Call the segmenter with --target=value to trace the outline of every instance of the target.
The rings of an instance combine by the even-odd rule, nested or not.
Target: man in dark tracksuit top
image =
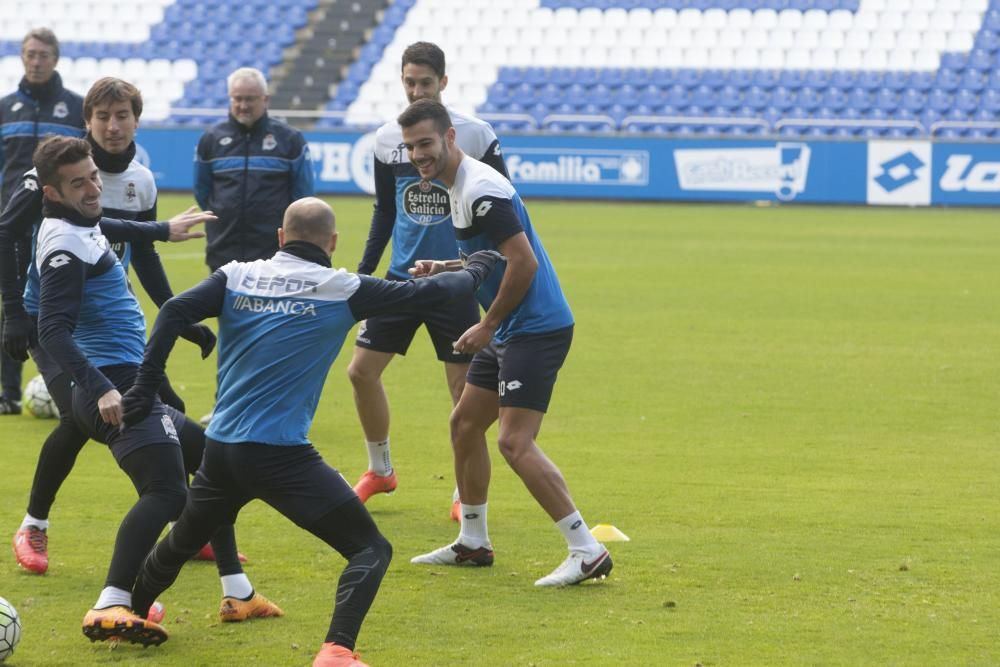
[[[194,194],[199,206],[218,215],[220,220],[207,228],[206,262],[212,272],[230,261],[250,261],[271,257],[277,249],[276,230],[280,227],[284,211],[291,202],[313,194],[313,170],[306,142],[301,132],[267,115],[267,83],[260,71],[248,67],[233,71],[228,80],[230,116],[210,129],[200,138],[195,159]]]
[[[39,343],[73,381],[72,411],[79,427],[92,438],[108,445],[120,467],[128,474],[140,497],[124,518],[118,532],[105,586],[93,608],[84,616],[83,631],[92,641],[116,638],[144,644],[159,644],[168,637],[156,619],[137,616],[131,609],[133,588],[140,564],[167,523],[179,515],[186,497],[186,475],[200,464],[205,434],[185,417],[156,398],[148,419],[122,429],[121,394],[133,384],[145,342],[145,320],[120,262],[97,227],[101,212],[101,180],[86,140],[54,137],[42,141],[33,158],[45,196],[43,221],[38,234],[36,260],[40,280]],[[239,564],[231,525],[213,536],[225,593],[227,575],[241,580],[253,592]]]
[[[82,111],[82,98],[77,94],[63,88],[61,77],[55,69],[59,56],[59,43],[53,32],[46,28],[31,30],[23,39],[21,55],[25,73],[16,91],[0,99],[0,163],[2,167],[2,186],[0,190],[0,205],[6,205],[19,185],[22,175],[32,167],[32,155],[40,138],[50,134],[79,137],[84,135],[84,121]],[[0,350],[0,414],[20,414],[21,408],[22,362],[12,358],[4,351]],[[31,258],[31,242],[29,233],[14,239],[14,259],[2,258],[0,262],[14,261],[17,267],[17,275],[23,277]]]
[[[219,389],[215,415],[208,429],[204,462],[195,477],[183,515],[145,561],[134,594],[138,613],[175,580],[184,564],[217,526],[232,523],[243,506],[257,497],[334,548],[348,561],[339,581],[335,609],[326,640],[313,665],[363,665],[353,653],[357,635],[391,558],[391,548],[356,495],[340,474],[325,463],[307,437],[326,376],[347,335],[357,321],[376,314],[438,307],[476,292],[500,256],[489,252],[471,255],[465,270],[425,281],[389,281],[331,268],[331,256],[337,240],[333,210],[318,198],[307,198],[290,205],[279,233],[280,250],[269,260],[228,264],[195,287],[169,300],[157,317],[135,385],[123,398],[125,423],[144,418],[153,402],[167,359],[179,330],[207,317],[219,317]]]

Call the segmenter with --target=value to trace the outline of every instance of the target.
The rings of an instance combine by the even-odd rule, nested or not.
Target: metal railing
[[[735,126],[763,128],[769,134],[778,134],[783,128],[812,127],[890,128],[914,130],[932,140],[944,129],[1000,129],[1000,121],[968,121],[938,120],[927,126],[917,120],[887,119],[827,119],[796,117],[781,118],[773,122],[759,117],[739,117],[636,114],[626,116],[619,121],[607,114],[575,114],[555,113],[539,118],[528,113],[483,112],[476,115],[481,119],[493,123],[508,122],[524,124],[527,132],[539,131],[552,123],[599,123],[610,125],[614,132],[621,132],[633,124],[660,125]],[[275,117],[294,119],[347,119],[347,111],[284,109],[272,109],[268,112]],[[229,113],[227,108],[182,107],[170,109],[170,116],[211,117],[224,117]],[[376,127],[386,120],[372,115],[367,117],[355,115],[350,127]],[[991,141],[1000,141],[999,137]]]

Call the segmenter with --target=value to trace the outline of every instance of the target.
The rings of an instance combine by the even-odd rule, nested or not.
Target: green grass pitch
[[[368,505],[396,555],[357,646],[371,665],[790,665],[994,665],[1000,663],[997,555],[1000,551],[998,404],[1000,396],[1000,226],[993,211],[527,202],[577,317],[576,338],[538,442],[561,468],[588,523],[613,523],[633,540],[610,545],[616,569],[606,582],[560,590],[534,590],[534,579],[551,571],[565,556],[561,537],[494,450],[490,527],[498,560],[491,570],[459,570],[410,566],[409,557],[450,541],[458,531],[447,517],[453,483],[444,374],[422,333],[408,356],[392,363],[385,378],[392,408],[392,449],[401,484],[395,496],[376,496]],[[101,589],[118,522],[135,495],[103,445],[88,444],[52,510],[49,573],[41,578],[18,571],[9,550],[0,561],[0,594],[19,608],[25,632],[11,665],[308,665],[326,634],[341,558],[259,502],[246,507],[236,528],[254,585],[286,610],[285,618],[222,626],[216,618],[220,589],[213,565],[193,562],[164,596],[170,641],[158,648],[90,644],[80,632],[80,620]],[[330,374],[311,435],[320,452],[353,483],[367,460],[345,371],[350,341]],[[53,423],[25,416],[0,418],[0,532],[9,540],[23,514],[39,445]],[[200,362],[193,346],[180,340],[170,363],[171,378],[196,418],[211,407],[214,362]],[[367,233],[370,199],[334,198],[342,237],[334,265],[355,267]],[[200,242],[159,247],[177,292],[205,276]],[[188,205],[190,196],[163,196],[159,207],[165,215]]]

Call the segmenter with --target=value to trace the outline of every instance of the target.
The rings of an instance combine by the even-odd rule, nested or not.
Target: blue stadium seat
[[[962,70],[966,67],[968,59],[967,54],[954,52],[946,52],[941,55],[940,65],[942,70]]]
[[[979,70],[970,68],[966,70],[961,79],[960,86],[962,89],[978,93],[986,87],[988,80],[988,74]]]
[[[874,91],[883,87],[883,82],[884,76],[882,72],[866,70],[860,73],[858,78],[857,85],[868,90]]]
[[[780,74],[778,70],[761,69],[763,70],[755,70],[754,73],[753,85],[765,89],[773,89],[778,85]]]
[[[935,89],[930,94],[928,102],[930,108],[940,113],[946,113],[952,108],[953,98],[951,94],[941,89]]]
[[[875,104],[877,109],[889,113],[895,111],[900,102],[900,97],[898,93],[888,88],[884,88],[876,94]]]
[[[804,73],[800,70],[782,70],[779,76],[778,85],[785,88],[794,90],[800,88],[804,85]]]
[[[988,72],[995,67],[995,63],[993,51],[983,48],[974,48],[972,52],[968,55],[967,67],[972,69],[981,70]]]
[[[742,89],[746,89],[753,85],[754,78],[752,70],[742,69],[732,70],[729,74],[728,81],[729,85]]]
[[[839,88],[833,87],[829,87],[824,91],[822,103],[825,108],[836,111],[844,108],[848,103],[848,97],[846,93]]]
[[[938,90],[953,91],[959,87],[961,83],[961,76],[957,71],[943,68],[938,71],[936,78],[936,87]]]
[[[857,85],[858,73],[852,70],[835,70],[831,76],[830,85],[845,90],[849,90],[853,88]]]
[[[805,110],[812,111],[821,105],[823,99],[821,94],[816,89],[809,87],[804,87],[799,91],[798,102]]]
[[[754,86],[749,89],[744,98],[746,105],[750,108],[756,110],[760,110],[769,106],[771,99],[771,95],[769,91],[760,87]]]
[[[788,109],[794,106],[797,102],[798,98],[797,91],[783,87],[776,87],[773,92],[771,105],[780,109]]]

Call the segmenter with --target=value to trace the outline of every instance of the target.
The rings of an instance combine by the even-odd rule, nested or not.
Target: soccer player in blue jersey
[[[535,586],[560,586],[606,576],[613,566],[607,550],[593,538],[571,497],[561,472],[535,443],[559,371],[571,345],[574,321],[554,270],[520,198],[510,182],[479,161],[467,157],[455,142],[456,133],[446,108],[435,101],[423,100],[412,103],[398,119],[409,158],[423,180],[439,179],[449,187],[453,225],[463,254],[491,248],[502,253],[506,261],[503,271],[494,272],[476,295],[486,312],[482,320],[463,333],[454,344],[458,351],[474,354],[462,396],[450,417],[456,473],[462,504],[461,529],[456,542],[412,559],[411,563],[491,566],[495,556],[487,533],[487,494],[491,471],[485,432],[499,419],[499,450],[565,537],[570,555],[550,574],[537,580]],[[418,277],[456,268],[461,262],[418,261],[412,273]]]
[[[145,343],[145,320],[120,261],[99,229],[102,183],[87,140],[55,137],[42,141],[33,157],[44,196],[44,219],[38,233],[35,262],[40,280],[38,335],[40,345],[73,381],[72,412],[80,429],[90,437],[108,445],[119,466],[127,473],[140,496],[120,525],[104,589],[83,620],[83,633],[93,641],[117,638],[146,645],[164,642],[168,636],[157,621],[163,617],[161,609],[154,619],[147,604],[140,616],[132,610],[132,591],[141,563],[168,522],[178,516],[185,502],[187,473],[199,465],[204,447],[204,432],[180,413],[155,398],[148,418],[124,428],[122,422],[121,393],[133,385]],[[254,592],[238,561],[231,523],[210,536],[216,544],[224,596],[220,616],[227,621],[227,605],[258,609],[254,616],[280,615],[281,611]]]
[[[19,275],[16,240],[23,237],[31,238],[30,250],[33,258],[35,237],[42,219],[42,193],[35,169],[26,172],[0,217],[0,288],[3,294],[3,310],[6,323],[3,333],[3,347],[13,359],[24,360],[30,352],[60,412],[60,419],[40,450],[26,514],[12,541],[18,566],[41,575],[48,569],[47,536],[49,512],[87,437],[77,426],[71,412],[71,379],[36,342],[39,287],[38,272],[32,262],[25,275]],[[173,295],[153,240],[167,240],[163,226],[130,224],[123,220],[151,221],[157,218],[157,189],[151,171],[135,160],[136,146],[134,139],[143,107],[142,93],[133,85],[120,79],[108,77],[95,81],[83,101],[83,115],[88,131],[86,136],[102,181],[101,203],[103,216],[123,219],[103,222],[102,230],[127,272],[131,264],[148,295],[159,306]],[[185,332],[185,337],[199,345],[206,357],[216,344],[213,332],[201,324]],[[183,413],[184,403],[166,383],[160,395],[164,402]],[[187,220],[187,228],[198,221],[216,219],[209,213],[197,214],[179,215],[178,221]],[[205,236],[202,231],[192,236]]]
[[[471,255],[464,271],[420,281],[388,281],[332,268],[331,259],[337,240],[333,210],[318,198],[304,198],[289,205],[278,235],[279,251],[269,260],[226,264],[200,284],[168,301],[157,317],[136,383],[124,396],[125,421],[146,420],[177,334],[187,326],[210,316],[219,318],[218,396],[215,414],[208,428],[204,460],[193,482],[183,515],[145,561],[136,588],[136,608],[140,612],[175,580],[185,562],[220,525],[232,524],[241,508],[255,498],[263,501],[334,548],[348,561],[337,587],[335,609],[326,639],[313,667],[363,666],[354,651],[357,636],[389,563],[392,549],[357,496],[339,473],[325,463],[307,437],[327,373],[354,323],[371,315],[436,307],[473,294],[500,257],[488,252]]]
[[[395,491],[397,479],[390,455],[389,432],[389,403],[380,377],[396,354],[405,355],[418,329],[425,325],[439,360],[443,362],[447,384],[454,405],[461,395],[471,355],[456,351],[451,345],[463,332],[479,320],[479,307],[472,296],[443,308],[412,314],[392,314],[370,318],[360,326],[348,372],[354,391],[355,404],[366,441],[369,462],[368,469],[353,488],[364,503],[372,494]],[[358,273],[373,274],[391,237],[392,251],[387,279],[409,280],[408,271],[416,259],[457,259],[458,249],[451,226],[449,198],[443,182],[422,180],[402,147],[401,129],[395,119],[377,129],[374,164],[376,200],[370,230]],[[439,47],[427,41],[410,44],[402,53],[401,80],[408,102],[429,98],[439,102],[449,80],[445,72],[445,55]],[[456,143],[467,154],[478,159],[507,176],[499,141],[489,123],[449,110],[456,132]],[[457,497],[452,506],[452,518],[458,520]]]

